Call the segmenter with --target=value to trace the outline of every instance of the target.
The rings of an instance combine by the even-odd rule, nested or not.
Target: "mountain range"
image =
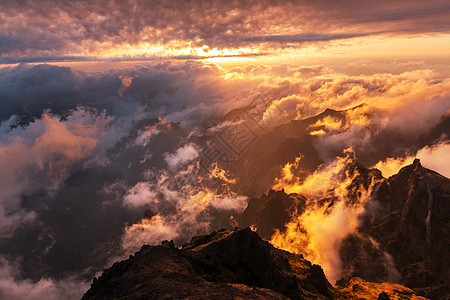
[[[321,149],[321,134],[334,131],[345,134],[354,112],[370,119],[371,114],[364,112],[366,104],[344,111],[327,110],[312,118],[297,120],[270,128],[265,128],[257,124],[247,108],[230,112],[222,121],[231,123],[232,131],[238,132],[244,123],[247,134],[239,145],[233,142],[225,129],[210,137],[192,138],[197,144],[205,146],[211,141],[228,150],[226,163],[221,165],[235,180],[234,190],[250,196],[247,207],[236,219],[239,227],[248,229],[221,230],[205,236],[195,237],[181,248],[176,248],[171,241],[158,246],[145,246],[129,259],[116,264],[95,281],[83,299],[97,299],[118,298],[122,299],[183,297],[277,299],[335,298],[340,299],[418,299],[422,296],[432,299],[448,299],[450,295],[449,239],[450,179],[424,167],[418,159],[389,178],[385,178],[379,170],[367,167],[386,157],[394,156],[406,148],[413,152],[450,134],[449,117],[445,118],[427,134],[408,141],[383,130],[373,133],[371,143],[365,148],[345,149],[345,143],[326,149]],[[333,184],[321,186],[321,181],[311,188],[321,191],[313,196],[302,185],[313,176],[332,171],[324,169],[327,157],[334,157],[343,163],[333,176]],[[313,236],[305,222],[305,216],[319,218],[313,222],[325,222],[332,217],[343,218],[337,226],[346,227],[348,231],[336,229]],[[310,249],[313,239],[330,239],[333,253],[324,253],[323,249]],[[313,261],[328,263],[333,258],[332,267],[337,265],[339,270],[333,270],[333,281],[326,278],[322,268]],[[283,182],[288,189],[282,188],[282,175],[289,168],[291,183]],[[381,139],[385,139],[383,146],[372,149]],[[298,237],[303,244],[293,240]],[[317,259],[318,252],[324,257]],[[347,228],[346,222],[354,224]]]
[[[164,241],[158,246],[145,245],[129,259],[116,263],[98,278],[94,278],[93,283],[82,299],[233,299],[380,299],[426,299],[416,295],[414,291],[398,284],[390,283],[371,283],[355,277],[343,287],[338,289],[333,288],[327,280],[320,266],[312,264],[299,255],[280,250],[260,238],[258,234],[249,229],[237,229],[231,230],[221,230],[208,235],[195,237],[180,249],[176,248],[172,242]]]

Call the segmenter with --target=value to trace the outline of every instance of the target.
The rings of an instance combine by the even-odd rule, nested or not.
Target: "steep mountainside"
[[[159,246],[145,246],[133,256],[126,260],[115,264],[110,268],[104,271],[101,277],[95,279],[82,299],[177,299],[181,298],[196,299],[362,299],[425,299],[415,295],[413,291],[402,286],[389,283],[377,284],[355,278],[340,290],[333,289],[326,279],[320,266],[313,265],[301,256],[277,249],[260,238],[258,234],[248,229],[236,229],[234,230],[222,230],[205,236],[195,237],[181,249],[175,248],[172,242],[164,242]],[[379,298],[385,296],[389,298]]]
[[[362,224],[360,230],[361,235],[374,238],[394,259],[396,266],[402,276],[402,282],[432,298],[445,298],[450,297],[450,233],[450,179],[430,170],[422,167],[419,160],[415,160],[413,164],[404,168],[396,175],[381,183],[375,199],[379,205],[374,209],[368,210],[362,219]]]
[[[286,124],[280,125],[273,128],[265,128],[259,133],[254,141],[240,155],[237,163],[233,165],[231,169],[236,176],[238,185],[247,195],[260,195],[268,190],[273,183],[273,181],[279,174],[280,168],[294,159],[300,152],[304,157],[304,161],[299,170],[299,176],[306,176],[312,173],[323,162],[313,144],[314,137],[309,134],[312,130],[320,130],[323,126],[312,129],[309,127],[324,118],[331,117],[345,124],[346,112],[327,109],[322,113],[313,117],[301,120],[294,120]]]
[[[276,249],[260,238],[258,234],[248,229],[240,230],[222,230],[206,236],[194,237],[191,242],[178,249],[170,242],[165,242],[159,246],[143,246],[141,250],[127,260],[113,265],[110,269],[106,270],[100,278],[94,280],[91,288],[85,295],[83,299],[111,299],[115,298],[128,299],[180,298],[189,297],[196,299],[205,298],[215,298],[226,299],[239,297],[247,299],[284,299],[288,297],[295,299],[311,298],[324,299],[331,295],[332,288],[326,279],[321,268],[308,262],[300,256]]]
[[[366,203],[364,212],[360,217],[359,226],[356,232],[350,235],[343,241],[340,251],[343,268],[341,283],[345,283],[351,278],[356,276],[372,281],[394,280],[412,288],[416,291],[434,299],[447,299],[450,295],[450,277],[449,250],[450,240],[449,236],[450,228],[449,216],[450,210],[450,179],[422,167],[418,159],[411,165],[403,168],[398,174],[383,180],[378,170],[369,170],[357,163],[353,167],[359,174],[348,188],[347,202],[351,203],[359,191],[358,186],[367,186],[370,178],[382,179],[374,188],[371,199]],[[255,226],[263,238],[270,239],[276,229],[284,231],[284,224],[288,223],[294,211],[300,215],[305,208],[304,196],[295,194],[288,195],[283,191],[272,191],[259,197],[251,199],[241,218],[241,226]],[[317,202],[330,203],[330,199],[324,199]]]
[[[249,196],[258,197],[269,190],[272,186],[275,178],[279,176],[281,168],[288,162],[293,162],[298,155],[302,154],[302,162],[299,166],[297,176],[303,178],[311,174],[324,162],[322,152],[326,150],[327,156],[334,157],[350,146],[344,141],[350,138],[354,133],[348,135],[346,139],[330,148],[328,144],[321,144],[322,134],[315,135],[311,132],[326,132],[328,137],[350,131],[355,114],[364,119],[370,120],[375,117],[366,109],[368,105],[362,104],[342,111],[328,109],[317,115],[303,119],[293,120],[287,123],[272,127],[266,127],[259,121],[262,116],[254,116],[250,107],[233,110],[224,117],[222,121],[233,122],[240,125],[225,126],[216,136],[204,137],[196,142],[206,148],[206,140],[211,139],[227,152],[227,163],[222,166],[233,173],[240,191]],[[389,157],[405,156],[405,152],[414,153],[421,148],[438,143],[445,136],[450,136],[450,116],[442,116],[437,124],[428,132],[419,135],[406,138],[400,134],[381,128],[366,128],[366,135],[371,137],[370,144],[354,145],[353,150],[357,153],[358,161],[365,165],[372,165]]]

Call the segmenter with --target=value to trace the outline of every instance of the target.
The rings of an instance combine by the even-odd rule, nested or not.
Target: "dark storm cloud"
[[[102,51],[116,45],[136,46],[142,43],[170,45],[172,47],[201,47],[206,44],[211,48],[229,48],[258,46],[262,42],[288,43],[329,41],[367,35],[373,32],[408,33],[408,34],[438,32],[447,33],[450,29],[448,18],[450,7],[445,1],[378,1],[374,2],[348,1],[279,1],[274,4],[270,1],[81,1],[48,1],[25,1],[2,1],[0,5],[0,55],[11,59],[19,57],[73,56],[77,55],[92,56],[101,55]],[[127,53],[115,53],[120,57]]]
[[[154,55],[152,56],[143,56],[135,57],[129,56],[105,58],[101,58],[90,56],[36,56],[38,57],[30,56],[31,57],[0,58],[0,64],[9,65],[9,64],[32,63],[72,62],[94,62],[98,61],[109,62],[115,62],[119,61],[122,62],[126,61],[139,62],[150,62],[154,61],[156,62],[161,61],[161,56]],[[255,57],[269,55],[265,52],[260,52],[258,53],[244,53],[233,55],[211,55],[207,56],[195,55],[174,55],[164,56],[164,60],[199,60],[217,57]]]
[[[206,66],[200,63],[189,63],[173,65],[169,63],[164,64],[147,65],[125,70],[112,70],[102,73],[87,73],[79,72],[69,68],[46,65],[31,66],[27,65],[21,65],[15,68],[5,68],[0,70],[0,97],[2,108],[0,112],[0,120],[4,121],[14,114],[20,116],[22,121],[28,121],[41,115],[46,108],[57,114],[63,114],[79,105],[83,105],[100,110],[106,110],[108,114],[124,116],[134,113],[138,107],[145,108],[147,117],[157,117],[164,114],[172,121],[189,123],[194,126],[198,126],[203,122],[207,122],[208,114],[204,114],[198,118],[185,118],[184,114],[194,114],[208,102],[209,107],[211,115],[219,115],[227,104],[222,101],[222,91],[214,86],[224,86],[218,70],[215,65]],[[128,86],[122,80],[126,74],[129,78],[130,82]]]
[[[92,61],[96,58],[87,57],[75,56],[41,56],[39,57],[24,57],[10,58],[8,57],[4,58],[0,58],[0,64],[14,64],[25,63],[54,62],[76,61]]]

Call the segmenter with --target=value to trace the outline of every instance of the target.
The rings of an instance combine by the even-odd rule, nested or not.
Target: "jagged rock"
[[[378,205],[377,209],[368,210],[362,219],[362,224],[359,232],[363,235],[371,237],[379,243],[381,248],[391,255],[402,278],[401,282],[421,293],[433,299],[448,299],[450,295],[450,258],[448,245],[450,245],[450,225],[448,218],[450,211],[450,179],[423,167],[417,158],[413,164],[402,168],[399,173],[382,182],[376,194],[375,200]]]
[[[260,238],[258,234],[248,229],[237,229],[231,230],[221,230],[208,235],[196,237],[179,249],[174,246],[173,242],[165,241],[159,246],[145,245],[129,259],[116,263],[99,277],[94,279],[90,289],[86,293],[82,299],[170,299],[174,298],[205,299],[368,299],[374,299],[383,292],[393,299],[403,299],[422,300],[426,298],[417,296],[412,290],[398,284],[368,282],[358,278],[353,278],[342,288],[335,290],[328,282],[320,266],[312,264],[301,256],[277,249]]]
[[[143,246],[141,250],[127,260],[115,264],[93,282],[83,299],[145,299],[164,298],[225,299],[240,297],[247,299],[306,299],[325,299],[331,296],[333,290],[320,267],[309,262],[301,256],[277,249],[261,239],[258,234],[248,229],[214,231],[211,235],[193,238],[191,242],[178,249],[170,241],[158,246]]]
[[[244,227],[256,225],[258,233],[265,239],[270,239],[276,229],[283,230],[286,223],[291,217],[292,212],[296,210],[300,212],[304,207],[306,199],[302,196],[294,194],[288,196],[283,190],[279,191],[275,191],[271,189],[269,192],[257,198],[253,198],[250,200],[246,209],[239,219],[240,225]]]
[[[450,211],[450,179],[423,167],[418,159],[413,164],[404,167],[398,174],[384,180],[377,169],[368,169],[357,163],[350,165],[348,169],[349,175],[358,174],[350,185],[348,191],[348,201],[351,205],[361,191],[359,187],[364,186],[366,189],[373,179],[380,181],[374,189],[373,198],[367,203],[365,212],[361,217],[361,224],[357,231],[344,240],[340,251],[344,277],[339,283],[345,282],[353,277],[358,276],[370,281],[395,281],[414,288],[418,293],[434,299],[448,299],[450,295],[450,257],[448,247],[450,243],[450,225],[448,218]],[[240,220],[241,224],[247,226],[254,225],[263,238],[270,240],[275,229],[283,231],[284,224],[288,223],[294,211],[301,214],[304,209],[304,197],[296,194],[287,195],[284,191],[271,191],[259,197],[251,199]],[[331,198],[318,201],[332,201]]]

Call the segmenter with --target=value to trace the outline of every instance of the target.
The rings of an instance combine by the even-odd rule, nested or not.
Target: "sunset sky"
[[[378,167],[387,178],[418,157],[424,166],[450,177],[450,2],[442,0],[368,1],[353,0],[293,1],[82,0],[0,0],[0,300],[4,294],[9,299],[79,299],[89,286],[92,277],[115,261],[128,256],[145,243],[155,244],[172,239],[179,245],[196,235],[208,233],[232,222],[246,207],[248,198],[262,192],[254,187],[281,189],[311,193],[319,181],[321,188],[344,183],[333,180],[353,158],[367,167]],[[310,181],[299,182],[294,169],[303,166],[302,153],[272,160],[282,163],[270,169],[273,178],[255,168],[237,175],[212,161],[205,173],[197,174],[201,160],[212,148],[233,160],[246,163],[254,157],[252,153],[225,145],[218,135],[230,126],[242,126],[241,114],[250,112],[254,141],[275,127],[317,116],[328,109],[345,110],[345,122],[330,116],[318,119],[301,131],[314,149],[316,161],[323,163],[322,170],[312,170]],[[358,209],[349,216],[349,233],[357,226]],[[224,185],[212,187],[204,183],[219,178]],[[263,151],[266,145],[254,150],[263,159],[271,161]],[[329,236],[336,236],[337,226],[328,223]],[[286,130],[279,134],[288,140],[294,133]],[[147,208],[154,214],[149,218],[143,218]],[[310,212],[319,219],[324,218],[322,212]],[[335,266],[324,259],[319,262],[327,266]],[[281,234],[273,239],[283,244]],[[332,270],[336,280],[340,270]],[[354,157],[343,159],[350,151]]]
[[[228,1],[143,1],[135,0],[113,1],[69,1],[59,0],[25,1],[4,0],[0,5],[0,64],[14,64],[24,62],[136,61],[171,59],[205,59],[209,61],[235,63],[244,62],[294,63],[317,59],[396,58],[447,59],[450,46],[450,24],[448,20],[450,5],[447,1],[438,0],[426,1]]]

